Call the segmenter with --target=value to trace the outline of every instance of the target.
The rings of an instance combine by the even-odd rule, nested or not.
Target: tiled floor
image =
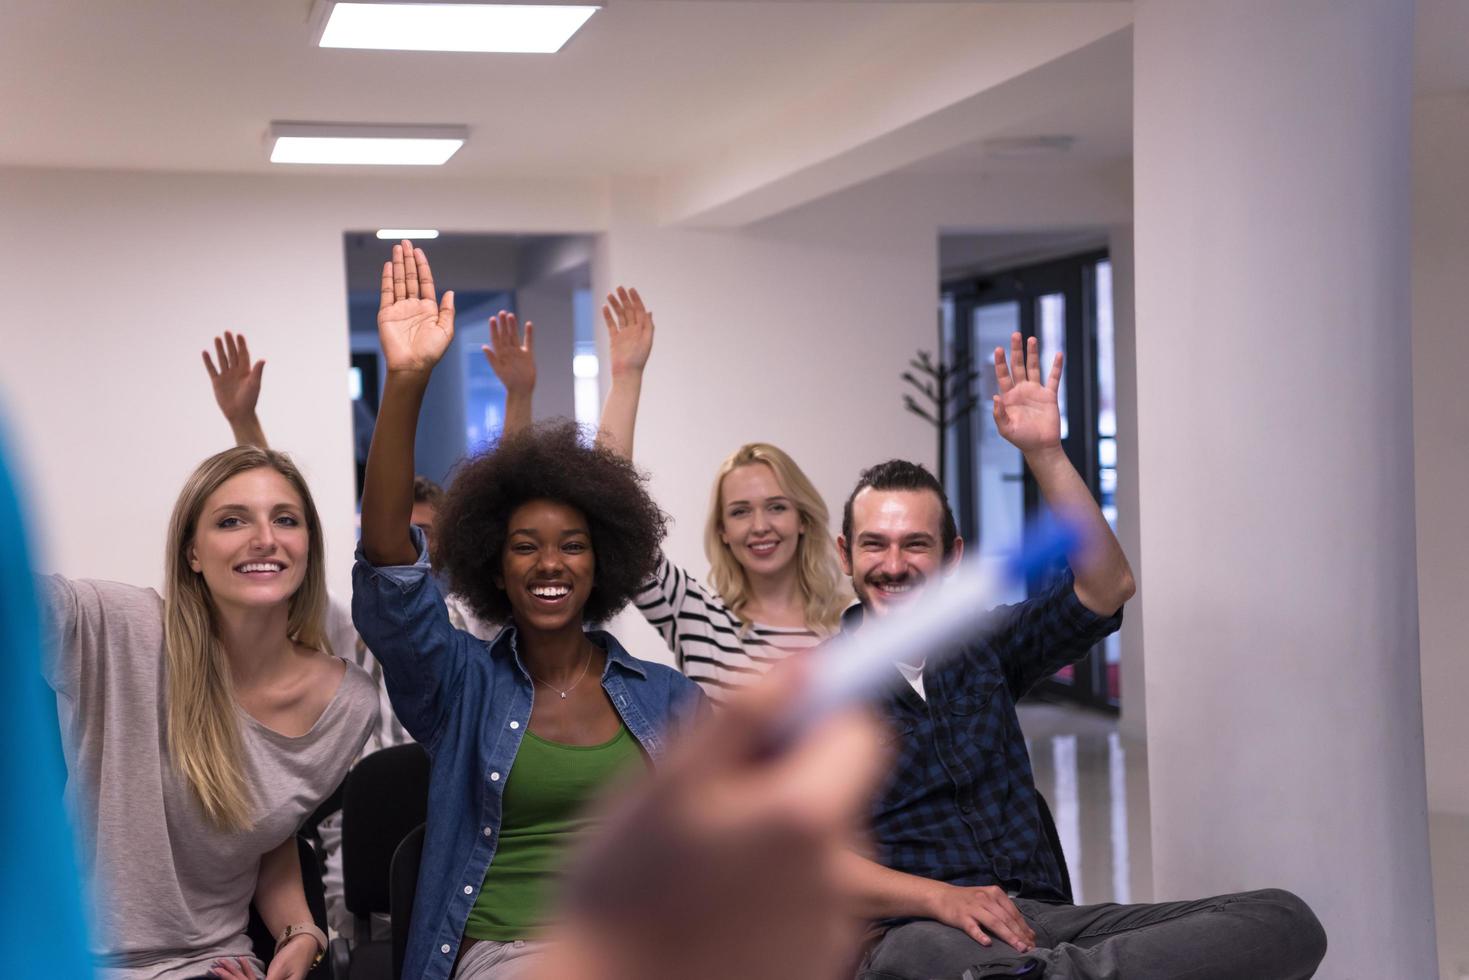
[[[1020,707],[1021,722],[1026,733],[1037,785],[1051,805],[1073,880],[1073,889],[1077,903],[1150,901],[1151,895],[1151,856],[1145,743],[1122,739],[1113,720],[1095,713],[1048,705],[1027,704]],[[1431,814],[1430,831],[1441,980],[1469,980],[1469,816]]]
[[[1430,814],[1430,842],[1434,879],[1434,892],[1441,980],[1469,980],[1469,816],[1449,814]]]
[[[1122,740],[1112,719],[1094,713],[1048,705],[1026,704],[1020,707],[1021,723],[1027,737],[1036,784],[1051,806],[1072,878],[1073,896],[1077,904],[1144,902],[1152,898],[1150,837],[1145,744]]]

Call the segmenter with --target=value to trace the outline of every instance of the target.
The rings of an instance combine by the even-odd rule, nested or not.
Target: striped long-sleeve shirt
[[[770,627],[756,623],[746,627],[718,596],[713,594],[684,570],[673,565],[664,554],[661,558],[654,576],[634,600],[642,615],[658,630],[674,654],[678,668],[701,687],[716,706],[728,692],[749,684],[792,653],[820,644],[826,637],[810,629]]]

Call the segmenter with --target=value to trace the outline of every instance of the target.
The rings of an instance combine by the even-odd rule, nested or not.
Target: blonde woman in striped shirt
[[[714,483],[705,531],[705,552],[711,564],[708,587],[662,556],[655,577],[633,601],[650,623],[658,629],[674,653],[679,669],[702,686],[715,703],[728,691],[747,685],[792,652],[814,646],[835,631],[849,598],[839,578],[833,543],[827,533],[827,509],[808,479],[785,452],[767,443],[753,443],[740,447],[721,464]]]
[[[768,443],[748,443],[727,457],[715,475],[703,542],[711,570],[707,587],[663,556],[654,578],[633,601],[670,646],[680,669],[699,684],[716,704],[726,692],[747,685],[792,652],[813,646],[838,630],[841,612],[852,602],[828,528],[829,512],[816,488],[787,453]],[[643,371],[652,350],[654,319],[636,291],[619,288],[602,309],[609,335],[611,382],[598,440],[630,458]]]

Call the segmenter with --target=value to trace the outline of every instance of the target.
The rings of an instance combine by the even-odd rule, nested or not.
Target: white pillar
[[[1409,280],[1409,152],[1413,0],[1137,0],[1135,29],[1136,335],[1147,709],[1155,882],[1159,899],[1270,885],[1296,890],[1317,910],[1331,941],[1321,976],[1435,976],[1417,633]]]
[[[1109,255],[1112,271],[1117,456],[1116,533],[1127,555],[1140,555],[1140,514],[1139,491],[1135,312],[1134,295],[1135,269],[1133,225],[1129,224],[1109,228]],[[1135,567],[1140,593],[1129,603],[1120,633],[1121,733],[1130,740],[1145,739],[1146,726],[1145,667],[1142,605],[1146,592],[1140,564]],[[1150,894],[1150,881],[1143,887]]]

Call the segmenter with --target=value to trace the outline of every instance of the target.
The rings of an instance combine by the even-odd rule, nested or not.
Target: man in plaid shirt
[[[1326,934],[1306,903],[1287,891],[1269,889],[1186,902],[1123,906],[1072,906],[1065,898],[1059,861],[1043,830],[1030,764],[1014,705],[1038,681],[1079,658],[1121,624],[1121,608],[1135,590],[1129,564],[1085,483],[1062,451],[1057,393],[1062,372],[1059,354],[1047,378],[1041,372],[1035,339],[1026,347],[1018,333],[1012,336],[1011,368],[997,348],[994,417],[1001,435],[1021,450],[1049,507],[1079,523],[1082,543],[1068,556],[1070,569],[1052,588],[1020,604],[999,610],[992,630],[953,657],[927,665],[918,650],[877,705],[892,733],[896,757],[891,777],[874,804],[875,863],[852,854],[843,872],[863,914],[875,921],[875,938],[861,965],[860,980],[1011,977],[1231,980],[1293,980],[1311,977],[1325,954]],[[958,561],[964,548],[940,484],[919,465],[895,460],[866,470],[846,505],[839,548],[861,604],[845,626],[859,629],[862,616],[885,616]]]

